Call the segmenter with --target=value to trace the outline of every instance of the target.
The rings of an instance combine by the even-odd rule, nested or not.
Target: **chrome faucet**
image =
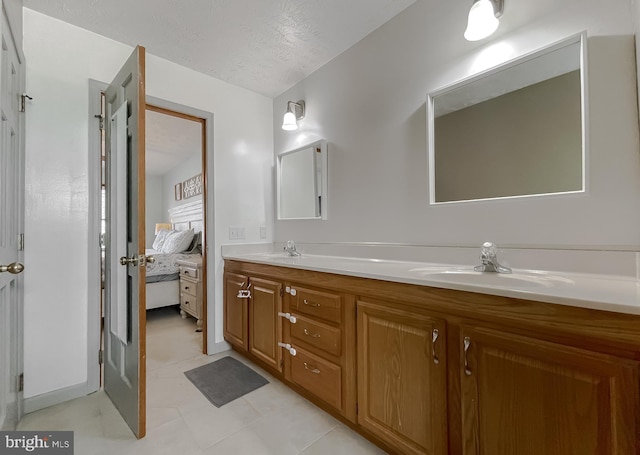
[[[475,266],[473,270],[481,272],[513,273],[511,268],[500,265],[497,259],[497,246],[491,242],[486,242],[482,244],[480,257],[481,265]]]
[[[283,249],[288,255],[293,257],[297,256],[301,256],[301,253],[297,251],[296,246],[294,241],[290,240],[288,241],[287,241],[286,245]]]

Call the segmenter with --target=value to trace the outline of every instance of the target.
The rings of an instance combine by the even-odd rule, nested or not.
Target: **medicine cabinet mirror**
[[[586,37],[583,33],[436,91],[428,95],[428,107],[430,203],[435,204],[487,199],[545,195],[560,193],[584,192],[585,188],[585,73]]]
[[[327,215],[327,143],[323,139],[300,148],[278,154],[277,160],[277,211],[279,220],[294,219],[326,219]]]

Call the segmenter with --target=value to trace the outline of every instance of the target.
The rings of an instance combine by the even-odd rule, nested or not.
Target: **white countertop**
[[[514,269],[512,274],[482,273],[473,271],[473,265],[466,266],[433,263],[359,258],[304,254],[298,257],[285,256],[284,253],[261,253],[223,253],[223,259],[243,261],[285,267],[419,285],[487,294],[630,314],[640,314],[640,283],[637,279],[625,276],[603,275],[583,273],[549,272],[536,270]]]

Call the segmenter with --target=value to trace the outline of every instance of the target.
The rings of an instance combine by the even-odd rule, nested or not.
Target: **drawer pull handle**
[[[289,352],[291,356],[296,356],[297,352],[295,348],[294,348],[288,343],[284,343],[278,342],[278,346],[284,348]]]
[[[468,359],[468,351],[471,345],[471,341],[470,337],[465,337],[463,342],[464,344],[464,369],[465,373],[467,376],[471,376],[472,372],[469,366]]]
[[[314,338],[319,338],[322,336],[318,333],[312,333],[306,328],[304,328],[303,331],[306,336],[310,336]]]
[[[294,324],[297,322],[297,318],[289,313],[287,313],[279,312],[277,316],[282,317],[288,320],[289,320],[290,323]]]
[[[432,331],[432,355],[434,364],[439,364],[439,359],[436,353],[436,343],[438,339],[439,335],[439,330],[435,327]]]
[[[320,370],[313,366],[309,366],[305,361],[304,363],[304,368],[309,371],[315,374],[320,374],[321,372]]]
[[[320,304],[313,301],[307,301],[307,299],[304,299],[303,302],[304,304],[312,307],[319,308],[320,306]]]

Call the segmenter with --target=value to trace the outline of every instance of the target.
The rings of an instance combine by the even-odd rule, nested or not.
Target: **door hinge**
[[[358,415],[359,411],[359,407],[357,402],[356,404],[356,415]]]
[[[17,376],[17,391],[19,392],[23,392],[24,390],[24,373],[22,373]]]
[[[104,351],[100,349],[98,355],[99,365],[102,365],[104,362],[103,355],[104,357]]]
[[[24,251],[24,234],[22,233],[20,234],[18,234],[18,243],[17,247],[18,251]]]
[[[33,98],[29,96],[25,93],[24,93],[20,95],[20,103],[19,112],[25,112],[26,108],[26,101],[27,99],[32,100]]]
[[[284,290],[281,286],[280,291],[280,296],[283,297],[284,295]]]
[[[102,132],[104,129],[104,116],[101,114],[97,114],[93,116],[99,119],[99,128]]]
[[[280,361],[280,368],[282,369],[284,366],[284,361],[282,358]]]

